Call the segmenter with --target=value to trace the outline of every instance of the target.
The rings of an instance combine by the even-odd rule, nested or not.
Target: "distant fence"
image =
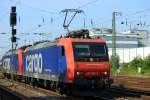
[[[116,52],[120,59],[120,63],[128,63],[134,59],[134,58],[139,56],[139,57],[143,58],[149,55],[150,55],[150,47],[142,47],[138,48],[120,48],[118,49],[117,47]],[[112,54],[112,50],[110,48],[109,52],[109,56],[110,58]]]

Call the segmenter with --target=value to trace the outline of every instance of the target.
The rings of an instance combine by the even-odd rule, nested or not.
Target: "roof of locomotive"
[[[57,45],[58,41],[62,41],[67,42],[71,41],[72,42],[103,42],[104,44],[105,40],[106,39],[100,38],[60,38],[60,39],[53,41],[45,41],[36,43],[33,45],[26,48],[26,51],[35,50],[36,49],[45,48],[50,46],[54,46]]]
[[[62,44],[69,42],[101,42],[105,43],[106,42],[105,39],[101,38],[91,38],[89,35],[89,31],[84,29],[81,29],[81,30],[69,32],[66,36],[62,37],[62,36],[58,38],[55,39],[57,40],[51,41],[47,40],[45,41],[41,41],[34,43],[34,45],[27,47],[25,51],[35,50],[36,49],[45,48],[51,46],[59,45],[60,40],[61,42],[65,42]]]
[[[3,56],[9,56],[13,54],[11,53],[16,54],[17,50],[14,50],[12,53],[12,50],[10,50],[6,52]]]
[[[103,43],[107,41],[103,38],[62,38],[58,40],[61,41],[65,41],[63,42],[67,41],[66,42],[69,40],[72,42],[102,42]]]
[[[57,44],[57,41],[45,41],[41,42],[38,42],[31,46],[26,48],[26,51],[35,50],[36,49],[45,48],[51,46],[53,46]]]

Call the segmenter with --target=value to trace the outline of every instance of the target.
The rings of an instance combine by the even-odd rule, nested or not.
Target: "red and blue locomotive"
[[[101,38],[89,38],[88,31],[89,30],[83,30],[76,33],[77,32],[72,32],[67,36],[63,38],[60,38],[52,42],[51,41],[47,41],[42,43],[35,44],[31,46],[26,46],[21,48],[14,51],[13,50],[13,55],[10,51],[5,54],[2,59],[3,65],[3,72],[5,76],[10,76],[10,71],[11,69],[15,78],[25,80],[29,82],[40,83],[38,84],[43,84],[53,89],[62,89],[75,87],[83,87],[83,86],[91,88],[98,88],[110,86],[112,82],[110,78],[110,67],[109,62],[108,51],[105,40]]]

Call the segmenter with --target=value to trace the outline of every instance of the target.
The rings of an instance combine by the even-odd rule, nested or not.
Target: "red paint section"
[[[101,77],[105,76],[103,75],[103,72],[108,72],[108,74],[106,75],[104,75],[108,77],[109,77],[110,73],[109,75],[110,70],[110,66],[109,62],[76,62],[75,65],[75,70],[76,72],[80,72],[80,71],[85,73],[84,76],[81,77],[91,77],[96,76]],[[95,71],[96,73],[97,74],[94,73]]]
[[[74,63],[74,59],[72,45],[72,39],[70,38],[61,38],[58,42],[58,44],[56,45],[63,46],[64,46],[66,56],[67,70],[67,80],[68,82],[72,82],[74,79],[74,70],[75,72],[74,67],[75,69]]]
[[[67,81],[69,82],[73,82],[73,81],[76,76],[76,72],[79,71],[83,71],[87,72],[86,75],[89,76],[96,75],[92,73],[89,72],[98,72],[98,76],[100,77],[102,76],[101,73],[103,71],[108,71],[109,73],[110,69],[109,62],[76,62],[75,64],[74,59],[74,55],[73,51],[72,42],[93,42],[104,43],[106,42],[105,39],[101,38],[92,39],[88,39],[74,38],[63,38],[59,39],[59,40],[57,45],[60,46],[64,46],[66,56],[67,70]]]
[[[23,55],[23,51],[22,50],[18,50],[17,54],[18,56],[18,75],[22,75],[23,71],[23,64],[22,59],[23,61],[22,57]]]

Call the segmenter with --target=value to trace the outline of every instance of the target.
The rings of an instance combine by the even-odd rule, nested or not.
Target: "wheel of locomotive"
[[[57,83],[57,85],[56,92],[61,94],[62,95],[64,93],[63,88],[63,83]]]
[[[13,76],[13,80],[16,81],[17,81],[18,78],[17,75],[14,74]]]
[[[47,81],[47,88],[51,90],[51,81]]]
[[[4,79],[8,79],[6,74],[4,73],[3,72],[3,77]]]
[[[33,86],[34,86],[34,78],[31,77],[29,83],[30,81],[30,85]]]
[[[36,78],[33,78],[32,83],[33,88],[34,87],[38,87],[38,82]]]
[[[11,77],[11,75],[7,73],[5,74],[7,79],[10,79]]]
[[[111,85],[109,84],[107,84],[106,87],[106,89],[110,89]]]
[[[56,82],[54,81],[52,81],[50,86],[51,90],[56,91]]]
[[[18,74],[17,79],[20,83],[22,80],[22,76],[19,76]]]
[[[31,86],[31,78],[29,77],[25,77],[25,82],[26,84],[30,84]]]
[[[26,84],[30,84],[27,82],[28,80],[26,76],[23,76],[23,80],[22,78],[23,82],[25,82]]]
[[[64,93],[68,95],[72,95],[72,86],[69,84],[63,84],[62,88]]]

